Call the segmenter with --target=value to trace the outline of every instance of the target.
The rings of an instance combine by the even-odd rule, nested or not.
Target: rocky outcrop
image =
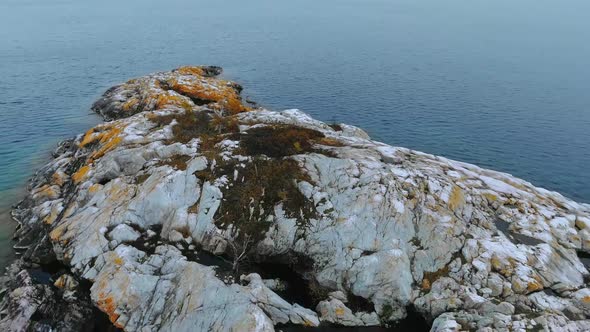
[[[59,329],[58,318],[39,310],[53,300],[63,313],[77,313],[72,323],[89,312],[90,302],[106,314],[115,327],[131,331],[239,330],[272,331],[276,325],[315,326],[329,324],[352,326],[390,325],[404,319],[409,312],[431,323],[433,331],[541,329],[581,331],[590,329],[590,295],[587,260],[590,253],[590,208],[511,176],[448,159],[372,141],[361,129],[347,125],[327,125],[295,109],[278,112],[252,108],[241,101],[239,85],[215,77],[221,70],[216,67],[184,67],[173,71],[148,75],[111,88],[92,108],[110,121],[60,145],[50,163],[40,170],[32,181],[29,195],[12,213],[20,224],[17,247],[24,251],[22,259],[12,268],[23,281],[8,285],[2,326],[21,331],[41,324]],[[27,280],[26,269],[61,263],[68,269],[49,273],[57,285],[36,286]],[[82,322],[64,328],[83,330]]]

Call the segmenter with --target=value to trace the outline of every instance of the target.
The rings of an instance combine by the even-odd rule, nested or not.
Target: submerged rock
[[[35,329],[41,322],[37,313],[50,303],[75,317],[67,327],[59,326],[62,316],[43,316],[42,324],[57,329],[84,330],[83,320],[92,319],[89,301],[107,315],[115,327],[130,331],[164,330],[168,331],[229,330],[273,331],[276,324],[311,326],[330,324],[353,326],[395,325],[411,312],[432,323],[432,331],[481,330],[566,329],[579,332],[590,328],[590,305],[589,272],[580,257],[590,255],[590,208],[511,176],[448,159],[372,141],[361,129],[347,125],[327,125],[297,110],[274,112],[244,105],[240,97],[241,86],[215,77],[221,70],[217,67],[186,67],[142,77],[109,89],[92,109],[110,120],[59,146],[52,161],[31,180],[30,194],[12,213],[21,226],[16,235],[25,254],[12,268],[19,276],[30,264],[63,264],[69,270],[51,274],[51,283],[8,283],[1,326],[15,330]],[[279,281],[265,263],[281,264],[300,278],[302,285]],[[92,284],[88,295],[84,289],[76,279]]]

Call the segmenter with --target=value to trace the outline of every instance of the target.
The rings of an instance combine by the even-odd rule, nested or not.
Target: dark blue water
[[[351,123],[366,129],[375,139],[508,172],[575,199],[590,202],[590,34],[590,1],[582,0],[559,2],[544,0],[426,0],[375,0],[207,1],[187,0],[83,1],[2,0],[0,10],[0,209],[15,202],[27,177],[48,158],[48,151],[61,139],[80,133],[100,120],[88,112],[91,102],[111,85],[153,71],[170,69],[183,64],[215,64],[225,67],[225,76],[244,84],[248,96],[273,109],[299,108],[322,120]]]

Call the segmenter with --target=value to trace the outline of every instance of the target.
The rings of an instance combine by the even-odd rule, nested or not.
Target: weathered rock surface
[[[590,208],[511,176],[448,159],[372,141],[361,129],[347,125],[327,125],[293,109],[279,112],[251,108],[241,102],[239,85],[216,78],[218,67],[184,67],[171,72],[159,73],[132,80],[109,90],[92,108],[108,120],[74,139],[63,142],[54,154],[55,159],[39,171],[31,183],[30,194],[13,212],[20,225],[17,235],[24,256],[12,269],[28,264],[64,263],[75,277],[91,282],[90,295],[93,304],[106,314],[114,325],[129,331],[165,330],[170,331],[272,331],[277,324],[315,326],[328,323],[352,326],[388,325],[406,317],[409,307],[432,324],[432,331],[537,329],[581,331],[590,329],[590,305],[589,272],[582,259],[590,254]],[[0,325],[20,331],[40,324],[33,313],[50,301],[83,301],[71,291],[58,295],[22,297],[40,303],[19,303],[13,295],[3,298],[8,307]],[[294,303],[272,273],[263,267],[268,263],[285,266],[306,285],[284,284],[305,292],[307,300]],[[57,284],[76,288],[78,281],[54,273]],[[10,294],[30,284],[8,285]],[[62,330],[56,321],[46,320],[44,324]],[[82,305],[67,312],[83,312],[88,308]],[[82,330],[82,324],[67,327]]]

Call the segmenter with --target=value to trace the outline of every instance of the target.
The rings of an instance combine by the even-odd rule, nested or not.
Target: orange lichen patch
[[[170,94],[166,93],[167,94],[160,94],[157,96],[156,103],[156,109],[161,109],[167,106],[173,105],[183,107],[181,108],[187,109],[191,109],[192,105],[184,97],[177,95]]]
[[[582,298],[582,302],[586,304],[590,304],[590,296],[586,296]]]
[[[539,277],[535,275],[533,278],[536,280],[532,281],[531,281],[527,283],[527,290],[528,292],[532,292],[537,291],[543,289],[542,281]]]
[[[537,282],[535,281],[530,281],[532,282],[528,282],[527,286],[527,290],[528,292],[532,292],[543,289],[543,286]]]
[[[86,165],[84,166],[82,166],[77,172],[72,175],[72,179],[75,183],[79,183],[83,180],[90,170],[91,169],[90,166]]]
[[[64,275],[62,275],[54,282],[54,286],[58,288],[62,289],[64,288],[66,283],[66,278],[65,280]]]
[[[191,66],[184,66],[179,68],[175,71],[183,75],[192,75],[203,76],[204,74],[204,72],[202,68],[201,67]]]
[[[123,139],[120,135],[124,129],[118,126],[111,127],[111,129],[101,133],[100,143],[103,143],[100,149],[91,154],[89,161],[91,162],[103,156],[107,152],[112,150],[121,143]]]
[[[52,175],[51,182],[61,187],[66,182],[68,177],[65,173],[61,171],[57,171]]]
[[[122,106],[122,108],[123,110],[128,112],[136,109],[138,104],[139,104],[139,99],[136,98],[136,97],[132,97],[126,101]]]
[[[59,187],[55,186],[44,185],[41,187],[33,190],[33,197],[36,199],[48,199],[52,200],[58,198],[59,196]]]
[[[118,319],[120,315],[115,312],[117,308],[113,298],[111,297],[113,296],[107,296],[109,297],[102,298],[97,301],[97,306],[98,304],[99,309],[108,315],[110,321],[118,328],[122,328],[125,327],[121,324],[117,322],[117,318]]]
[[[114,260],[113,260],[116,265],[123,265],[124,262],[122,258],[117,256],[117,258],[116,256]]]
[[[244,105],[242,102],[238,92],[233,85],[229,82],[218,80],[213,81],[206,78],[201,78],[180,83],[179,81],[174,79],[169,82],[172,89],[177,92],[188,97],[206,102],[215,103],[212,107],[226,110],[231,114],[235,114],[252,110],[251,108]]]
[[[462,190],[458,186],[454,185],[451,191],[448,204],[451,210],[455,210],[464,204],[464,195]]]
[[[56,220],[60,213],[61,212],[59,208],[53,207],[50,214],[43,220],[43,223],[50,225]]]
[[[343,316],[345,312],[346,311],[342,308],[339,307],[335,309],[335,314],[338,316]]]
[[[333,138],[328,137],[324,137],[319,140],[319,142],[320,144],[330,146],[336,147],[340,147],[344,145],[339,141]]]
[[[426,290],[430,290],[431,286],[431,284],[429,280],[425,278],[422,281],[422,285],[421,283],[422,289]]]
[[[91,193],[96,193],[102,186],[99,184],[94,184],[92,185],[88,188],[88,192]]]
[[[80,147],[85,147],[90,144],[98,141],[102,145],[99,150],[95,151],[89,158],[88,163],[90,163],[94,160],[103,156],[107,152],[115,148],[122,140],[121,134],[126,125],[120,124],[107,124],[105,125],[96,127],[91,129],[87,132],[82,140],[79,144]]]
[[[97,138],[95,134],[95,130],[96,129],[92,128],[88,130],[83,138],[83,139],[79,144],[80,147],[83,147],[95,141]]]
[[[61,225],[50,232],[50,239],[55,242],[59,241],[61,237],[64,233],[65,232],[65,228],[64,225]]]

